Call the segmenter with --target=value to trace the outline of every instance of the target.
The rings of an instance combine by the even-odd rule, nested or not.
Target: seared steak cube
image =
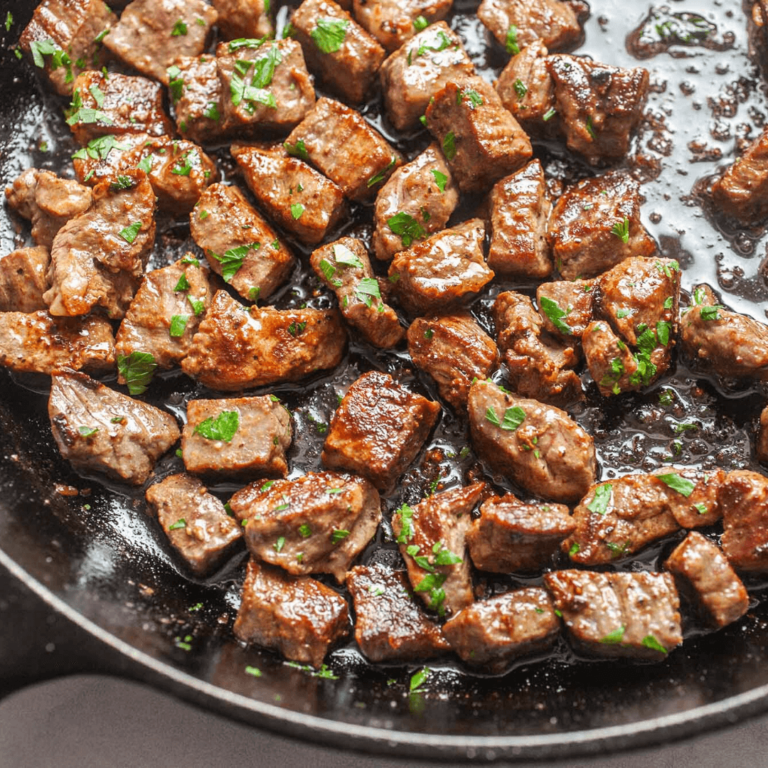
[[[349,629],[348,604],[337,592],[310,577],[299,578],[287,575],[279,569],[260,564],[252,558],[248,564],[241,605],[233,629],[237,638],[246,643],[253,643],[277,651],[290,660],[319,668],[333,643],[347,636]]]
[[[50,254],[46,247],[31,247],[16,250],[0,258],[0,312],[17,312],[28,313],[48,309],[42,297],[48,286],[46,274],[50,261]]]
[[[764,464],[768,464],[768,406],[761,411],[755,448],[757,459]]]
[[[625,392],[638,390],[653,383],[657,379],[658,361],[664,369],[669,362],[666,350],[662,349],[655,353],[657,357],[644,361],[643,369],[639,368],[637,358],[622,339],[615,334],[609,324],[602,322],[593,322],[587,328],[582,338],[584,355],[591,375],[603,396],[619,395]]]
[[[53,434],[63,458],[69,461],[76,470],[83,472],[99,472],[132,485],[141,485],[149,478],[155,463],[179,438],[180,433],[175,419],[164,411],[112,390],[81,373],[60,373],[53,376],[48,408]]]
[[[304,0],[291,17],[296,39],[300,42],[309,67],[324,87],[341,98],[353,104],[358,104],[368,98],[379,69],[386,56],[384,49],[342,8],[331,0]]]
[[[498,180],[517,170],[531,158],[532,150],[530,141],[515,119],[503,106],[495,90],[480,77],[465,77],[454,82],[448,82],[442,90],[435,94],[426,111],[426,126],[438,141],[461,191],[467,193],[484,192]]]
[[[229,40],[246,38],[251,39],[269,38],[274,36],[274,26],[269,15],[270,0],[212,0],[213,5],[219,15],[218,26],[225,39]]]
[[[294,266],[294,257],[269,224],[250,204],[243,193],[235,186],[219,183],[209,186],[201,196],[196,207],[190,215],[190,231],[195,242],[204,252],[212,269],[218,274],[242,296],[252,301],[268,298],[288,277]]]
[[[656,244],[645,229],[640,216],[640,189],[638,183],[624,172],[610,172],[598,177],[586,179],[569,187],[555,205],[551,216],[549,235],[557,268],[565,280],[591,277],[602,273],[631,256],[652,256],[656,250]]]
[[[405,504],[392,516],[392,527],[407,567],[407,573],[413,589],[430,609],[437,611],[441,615],[458,613],[474,601],[469,560],[465,541],[471,522],[471,512],[485,492],[485,483],[475,483],[465,488],[457,488],[433,495],[412,508]]]
[[[340,187],[347,198],[354,201],[364,201],[372,198],[376,191],[378,182],[386,180],[391,171],[402,163],[401,157],[377,131],[357,112],[336,101],[321,97],[304,120],[290,135],[284,145],[289,152],[309,162]]]
[[[397,480],[414,460],[434,425],[440,410],[439,405],[402,387],[387,373],[372,371],[359,377],[351,386],[334,414],[322,453],[323,464],[329,468],[356,472],[368,478],[381,491],[385,492],[393,488]]]
[[[243,171],[247,183],[257,200],[264,210],[284,228],[304,243],[317,245],[336,225],[347,211],[342,191],[337,185],[303,161],[289,155],[282,146],[269,147],[233,144],[231,150],[232,154]]]
[[[197,58],[182,57],[177,60],[169,84],[175,115],[177,129],[182,136],[201,144],[217,141],[223,138],[222,117],[222,91],[216,58],[209,56],[201,56]],[[225,94],[225,98],[230,98],[229,94]]]
[[[198,56],[202,53],[219,14],[204,0],[132,0],[121,14],[119,21],[104,40],[104,45],[121,60],[146,76],[167,84],[169,79],[167,69],[181,56]]]
[[[432,658],[447,652],[450,648],[442,633],[440,626],[427,617],[408,589],[409,584],[403,572],[397,571],[380,564],[368,566],[357,566],[351,569],[347,577],[347,586],[352,596],[355,612],[355,638],[363,654],[372,662],[410,662]]]
[[[442,630],[452,648],[464,662],[472,666],[484,666],[497,673],[503,672],[511,660],[521,657],[544,652],[552,647],[560,632],[560,624],[546,591],[540,588],[533,587],[513,591],[470,605],[446,622]]]
[[[313,252],[310,261],[312,267],[319,279],[336,294],[342,314],[346,321],[358,330],[367,341],[375,346],[385,349],[395,346],[404,336],[404,331],[394,310],[386,304],[380,290],[380,285],[373,272],[365,245],[361,240],[354,238],[343,238],[333,243],[326,245]]]
[[[494,273],[487,267],[483,252],[485,225],[481,219],[473,219],[435,234],[424,241],[411,244],[412,240],[423,238],[425,234],[418,223],[409,217],[398,220],[397,225],[390,223],[390,227],[401,234],[402,242],[411,246],[396,254],[389,267],[389,277],[395,284],[395,291],[403,307],[412,314],[434,311],[452,306],[477,293],[494,278]]]
[[[155,270],[146,275],[132,301],[116,337],[116,351],[119,356],[128,356],[135,352],[151,353],[159,369],[169,369],[179,364],[189,351],[193,337],[206,309],[210,304],[212,292],[208,277],[208,270],[199,266],[199,261],[190,254],[170,266]],[[125,383],[121,375],[119,382]]]
[[[565,570],[547,574],[543,577],[555,606],[561,613],[571,639],[580,650],[596,656],[611,657],[624,657],[660,661],[682,641],[678,596],[673,577],[669,574],[647,573],[598,573],[586,571]]]
[[[768,572],[768,480],[763,475],[749,471],[733,471],[727,475],[721,491],[720,500],[722,505],[724,529],[721,544],[728,560],[737,570],[742,571],[763,573]]]
[[[510,573],[543,569],[550,564],[562,541],[574,532],[576,525],[567,507],[559,504],[526,504],[510,493],[503,497],[495,497],[484,502],[480,509],[481,517],[474,520],[467,536],[470,555],[475,566],[480,570],[499,573]]]
[[[272,396],[211,400],[191,400],[187,406],[187,421],[182,432],[182,454],[186,470],[197,474],[242,477],[267,476],[285,476],[288,471],[286,452],[292,441],[291,414]]]
[[[408,0],[401,2],[394,0],[354,0],[354,15],[360,25],[364,28],[389,52],[397,50],[417,33],[417,19],[421,18],[430,23],[436,22],[445,18],[451,8],[452,0]]]
[[[16,312],[0,312],[0,364],[17,372],[34,372],[48,374],[64,369],[102,372],[114,370],[115,360],[114,339],[111,326],[106,319],[94,316],[71,318],[56,318],[43,311],[28,313]]]
[[[232,545],[242,538],[242,527],[228,515],[222,502],[208,492],[200,480],[186,474],[179,474],[166,477],[162,482],[151,485],[146,494],[147,502],[153,507],[158,520],[170,543],[193,573],[197,576],[203,577],[214,571],[222,564],[232,549]]]
[[[376,227],[372,239],[372,245],[375,255],[382,260],[388,260],[404,248],[402,236],[393,231],[390,222],[408,216],[414,220],[418,219],[425,234],[435,233],[444,227],[458,204],[459,193],[449,168],[437,146],[433,144],[411,162],[397,169],[378,193],[375,208]]]
[[[727,559],[715,544],[697,532],[691,532],[681,544],[674,550],[665,563],[665,568],[675,576],[684,594],[688,592],[703,611],[713,625],[720,628],[734,622],[746,613],[749,607],[749,597],[742,582],[733,570]]]
[[[468,312],[459,312],[416,319],[408,329],[408,351],[415,365],[427,373],[436,381],[441,397],[458,410],[465,409],[471,383],[476,378],[485,380],[498,365],[499,357],[497,346]]]
[[[130,164],[124,159],[126,154],[145,145],[149,142],[162,141],[167,138],[171,142],[170,137],[151,137],[145,133],[116,135],[108,134],[90,140],[86,146],[81,148],[72,155],[72,160],[75,174],[81,185],[95,186],[106,179],[113,180],[119,173],[129,168],[137,168],[137,162]]]
[[[492,382],[478,381],[471,386],[468,403],[469,419],[473,443],[479,454],[490,466],[510,479],[529,492],[544,498],[565,503],[575,501],[582,497],[595,480],[596,470],[596,459],[593,439],[563,410],[534,401],[506,394]]]
[[[768,127],[725,172],[712,186],[712,197],[715,204],[722,212],[748,226],[756,223],[768,216]]]
[[[568,340],[572,337],[580,339],[593,318],[594,304],[594,281],[583,280],[559,281],[538,285],[536,294],[537,302],[544,330],[553,335]]]
[[[323,472],[308,474],[293,480],[280,480],[270,483],[255,482],[230,498],[230,507],[245,526],[246,543],[251,553],[261,561],[276,565],[293,574],[330,573],[342,584],[351,563],[371,541],[381,520],[381,506],[379,494],[368,481],[345,474]]]
[[[542,166],[537,159],[518,172],[501,180],[494,186],[490,196],[491,212],[491,242],[488,257],[488,266],[498,274],[535,278],[544,278],[551,274],[553,266],[547,236],[547,225],[552,206],[547,189]]]
[[[212,390],[235,391],[286,381],[295,381],[321,370],[334,368],[341,360],[346,345],[346,335],[338,312],[317,310],[310,308],[280,311],[272,308],[243,307],[223,291],[218,291],[193,339],[192,347],[182,363],[183,371]]]
[[[381,66],[380,77],[387,116],[395,128],[402,131],[418,126],[420,118],[424,115],[431,98],[448,83],[461,77],[474,74],[474,67],[458,35],[441,20],[421,31],[388,58]]]

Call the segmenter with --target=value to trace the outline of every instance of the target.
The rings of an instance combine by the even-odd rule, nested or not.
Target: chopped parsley
[[[85,426],[79,426],[78,429],[79,434],[84,437],[89,437],[94,435],[99,432],[99,429]]]
[[[666,299],[665,300],[663,305],[664,309],[672,309],[673,307],[674,302],[674,298],[671,296]]]
[[[425,667],[413,674],[410,680],[409,687],[410,692],[414,693],[420,691],[422,686],[425,682],[431,673],[431,670],[427,667]]]
[[[284,536],[280,536],[277,540],[273,545],[273,547],[276,553],[281,552],[285,544],[286,540]]]
[[[580,551],[580,547],[578,543],[574,543],[570,548],[568,553],[569,557],[572,557]]]
[[[258,668],[249,665],[245,667],[245,673],[252,676],[257,677],[262,677],[262,672]]]
[[[200,316],[205,309],[205,301],[196,299],[190,296],[187,297],[187,298],[193,310],[195,316]]]
[[[209,417],[196,426],[193,434],[199,434],[206,439],[230,443],[238,430],[239,426],[239,413],[236,411],[223,411],[215,418]]]
[[[187,524],[185,519],[181,518],[174,523],[169,526],[169,530],[174,530],[187,528],[186,527]]]
[[[457,150],[455,144],[455,133],[452,130],[445,135],[442,144],[442,149],[445,156],[450,162],[455,158]]]
[[[666,649],[651,633],[642,639],[642,645],[647,648],[657,651],[666,655],[668,653]]]
[[[184,314],[172,316],[169,331],[170,336],[173,338],[179,338],[183,336],[190,317],[191,316]]]
[[[447,574],[439,573],[429,573],[424,577],[414,589],[414,592],[429,592],[429,607],[438,612],[441,616],[445,614],[445,609],[443,605],[445,598],[445,593],[442,586],[447,578]]]
[[[429,24],[428,20],[422,15],[419,15],[413,22],[414,29],[419,32],[425,29]]]
[[[115,136],[111,135],[106,135],[92,139],[88,142],[87,146],[77,151],[72,155],[72,159],[84,159],[88,158],[104,160],[114,148],[120,151],[125,151],[129,149],[129,145],[120,144]]]
[[[142,225],[140,221],[134,223],[120,231],[119,236],[128,243],[131,244],[136,240]]]
[[[13,17],[12,13],[8,10],[6,17],[5,23],[5,27],[6,31],[9,31],[13,23]],[[418,18],[422,18],[424,17],[420,17]],[[415,23],[414,21],[414,25],[415,27]]]
[[[232,53],[243,48],[253,49],[257,49],[261,47],[265,41],[266,38],[257,39],[251,38],[238,38],[228,43],[228,49],[230,53]]]
[[[473,109],[484,104],[482,97],[473,89],[469,89],[465,91],[460,90],[457,94],[457,104],[461,104],[464,99],[468,99],[470,104],[470,109]]]
[[[435,169],[432,169],[431,172],[434,177],[437,186],[441,193],[444,193],[448,179],[447,175]]]
[[[550,108],[542,117],[543,121],[547,122],[553,117],[556,115],[556,109],[554,108]]]
[[[297,157],[305,161],[309,161],[309,156],[303,139],[299,139],[293,146],[286,141],[283,146],[289,155]]]
[[[331,542],[335,545],[342,541],[348,537],[350,532],[348,530],[338,529],[334,529],[331,536]]]
[[[416,55],[418,57],[425,55],[428,51],[435,52],[441,52],[451,45],[450,39],[443,30],[437,31],[436,41],[438,41],[438,45],[429,45],[425,43],[421,44],[418,49]]]
[[[245,259],[250,250],[256,250],[260,247],[260,243],[251,243],[227,250],[222,256],[211,252],[211,256],[217,260],[221,265],[222,269],[222,277],[226,283],[230,283],[236,274],[242,266]]]
[[[302,524],[299,529],[299,533],[302,538],[309,538],[312,534],[311,527],[307,524]]]
[[[381,301],[380,287],[378,281],[374,278],[363,278],[355,288],[355,298],[364,303],[367,307],[371,307],[374,298]]]
[[[722,305],[715,305],[713,306],[705,306],[701,307],[700,312],[701,319],[705,321],[715,321],[720,319],[719,310],[723,308]]]
[[[669,342],[671,328],[671,324],[666,321],[658,321],[656,327],[656,331],[659,343],[666,347]]]
[[[416,219],[404,212],[399,212],[388,219],[387,224],[390,230],[396,235],[400,235],[403,246],[407,249],[415,239],[422,239],[426,236],[426,232]]]
[[[522,424],[526,417],[525,411],[518,406],[507,408],[502,421],[500,421],[494,408],[492,406],[487,409],[485,417],[487,421],[500,428],[507,431],[515,431]]]
[[[606,514],[612,494],[612,483],[606,483],[598,486],[595,490],[592,501],[586,506],[591,512],[602,515]]]
[[[190,291],[190,285],[187,278],[185,273],[182,273],[176,285],[173,290],[174,292],[185,291]]]
[[[349,20],[345,19],[319,18],[315,27],[312,31],[310,35],[316,46],[321,52],[326,54],[336,52],[340,50],[344,42],[349,24]]]
[[[414,513],[412,508],[408,504],[403,504],[399,510],[395,514],[399,515],[401,526],[401,531],[396,540],[398,544],[405,544],[409,540],[413,538],[414,534],[412,519]]]
[[[301,217],[305,210],[305,207],[299,203],[295,203],[297,204],[292,204],[290,208],[292,217],[294,220],[298,220]]]
[[[697,503],[693,505],[694,507],[700,515],[704,515],[708,514],[708,509],[704,503]]]
[[[306,321],[296,323],[295,321],[288,326],[287,331],[294,337],[299,336],[304,330],[306,326]]]
[[[128,356],[118,355],[117,361],[119,374],[124,378],[130,394],[139,395],[145,392],[155,372],[157,365],[154,357],[149,353],[134,351]]]
[[[629,240],[629,221],[627,217],[625,217],[622,222],[618,222],[614,224],[611,230],[612,234],[621,239],[623,243],[627,244]]]
[[[574,330],[566,323],[563,320],[569,313],[561,308],[555,301],[547,297],[542,296],[539,303],[541,308],[544,313],[550,320],[558,331],[565,335],[572,335]]]
[[[367,183],[367,187],[370,188],[384,180],[384,179],[391,168],[394,167],[397,158],[393,155],[390,161],[387,166],[368,179]]]
[[[432,328],[428,328],[425,332],[424,334],[424,338],[428,339],[426,340],[431,340],[434,335],[434,332]]]
[[[672,405],[674,401],[674,396],[672,391],[668,389],[662,391],[659,395],[659,403],[664,406]]]
[[[692,494],[695,488],[695,483],[686,478],[674,473],[659,475],[655,476],[673,490],[681,494],[687,498]]]
[[[599,642],[603,644],[616,645],[622,642],[626,627],[622,626],[601,638]]]
[[[175,23],[171,32],[171,37],[186,36],[188,33],[188,28],[186,23],[182,19],[178,19]]]
[[[519,100],[521,100],[527,95],[528,89],[526,85],[522,80],[518,78],[514,82],[513,86]]]
[[[517,26],[513,24],[509,28],[506,35],[505,48],[508,53],[514,55],[520,54],[520,48],[517,40],[518,30]]]
[[[333,245],[333,252],[337,265],[348,266],[356,268],[363,269],[363,265],[359,258],[348,248],[342,244]]]

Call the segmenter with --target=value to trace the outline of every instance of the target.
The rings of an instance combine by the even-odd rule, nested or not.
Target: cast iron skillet
[[[719,727],[768,708],[768,627],[759,584],[751,584],[755,607],[743,621],[715,635],[704,635],[687,625],[685,645],[661,664],[643,666],[575,660],[564,644],[550,658],[522,664],[502,678],[471,677],[447,663],[435,664],[421,692],[409,693],[409,679],[417,667],[372,668],[350,647],[333,653],[325,679],[286,665],[274,655],[235,644],[229,626],[236,610],[243,554],[208,582],[190,581],[163,544],[156,525],[144,515],[140,497],[75,475],[56,453],[46,414],[47,380],[14,377],[0,371],[0,562],[14,580],[60,617],[56,653],[34,655],[41,641],[30,612],[4,623],[4,633],[16,633],[17,653],[0,660],[0,689],[9,690],[36,678],[78,671],[98,671],[129,676],[216,711],[268,729],[343,747],[439,760],[573,757],[656,743]],[[766,104],[756,71],[746,56],[746,18],[736,0],[713,3],[676,3],[673,9],[706,13],[719,27],[702,46],[677,46],[645,63],[653,71],[652,122],[637,141],[632,171],[645,179],[647,222],[665,254],[681,260],[685,289],[701,278],[722,289],[727,303],[762,318],[767,288],[755,253],[763,250],[762,231],[736,233],[712,220],[694,182],[715,172],[721,151],[724,165],[733,154],[733,136],[757,132]],[[682,360],[652,392],[575,410],[576,418],[595,435],[604,477],[661,466],[671,456],[679,464],[754,468],[750,437],[765,396],[757,389],[723,385],[691,372]],[[3,185],[29,165],[60,168],[73,149],[57,100],[40,89],[31,68],[18,63],[7,45],[2,52],[0,120],[0,167]],[[316,467],[321,438],[306,414],[328,415],[337,388],[374,365],[395,371],[403,362],[397,354],[373,358],[366,348],[353,344],[343,373],[279,392],[294,411],[301,450],[292,456],[295,466]],[[642,21],[647,9],[628,10],[620,0],[595,0],[584,50],[611,64],[636,64],[623,45],[627,34]],[[486,55],[466,1],[453,20],[481,70],[498,69],[505,57],[498,51]],[[179,414],[195,387],[178,373],[155,381],[151,397]],[[164,221],[153,258],[155,266],[170,261],[188,246],[185,227]],[[540,149],[549,173],[567,180],[589,172],[558,148]],[[467,439],[464,426],[447,411],[433,439],[449,453]],[[404,481],[394,502],[417,500],[433,476],[417,468]],[[3,253],[24,242],[28,230],[3,211],[1,236]],[[31,14],[33,2],[9,0],[14,22],[5,43],[12,44]],[[624,568],[655,568],[671,546],[667,541]],[[454,485],[470,465],[458,459],[440,464],[444,479]],[[277,299],[278,306],[291,306],[310,297],[302,277],[295,295],[289,287]],[[659,393],[665,388],[675,391],[673,406],[659,407]],[[158,466],[160,475],[180,469],[173,455]],[[674,425],[694,420],[699,430],[675,434]],[[415,374],[412,385],[433,395],[431,384]],[[473,308],[481,321],[487,320],[487,297]],[[79,497],[60,495],[56,485],[78,488]],[[412,151],[425,139],[417,136],[402,145]],[[245,666],[258,667],[261,678],[246,674]],[[366,234],[365,213],[354,231]],[[500,580],[502,589],[524,580]],[[365,112],[376,121],[374,101]]]

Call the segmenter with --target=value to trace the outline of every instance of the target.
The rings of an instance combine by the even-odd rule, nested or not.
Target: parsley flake
[[[184,314],[172,316],[169,331],[170,336],[173,338],[179,338],[183,336],[190,317],[191,316]]]
[[[448,179],[447,175],[436,169],[432,169],[431,172],[434,177],[437,186],[441,193],[444,193]]]
[[[611,230],[611,233],[621,239],[623,243],[627,244],[629,240],[629,220],[625,217],[622,222],[618,222],[614,224]]]
[[[283,146],[289,155],[297,157],[305,161],[309,162],[309,156],[303,139],[299,139],[293,146],[287,142],[284,142]]]
[[[528,91],[528,87],[526,85],[522,80],[518,78],[514,82],[513,86],[519,100],[522,100],[526,95]]]
[[[422,239],[426,236],[426,232],[416,219],[404,212],[399,212],[388,219],[387,225],[394,235],[400,235],[403,246],[407,249],[415,239]]]
[[[508,54],[516,55],[520,53],[520,49],[517,38],[518,32],[517,26],[513,24],[509,28],[507,32],[505,44],[505,48]]]
[[[574,330],[562,319],[569,314],[564,310],[553,300],[542,295],[540,302],[540,306],[545,315],[548,317],[558,331],[565,335],[572,335]]]
[[[599,642],[603,644],[616,645],[622,642],[626,627],[622,626],[601,638]]]
[[[130,395],[140,395],[145,392],[155,372],[157,365],[154,357],[149,353],[134,351],[128,356],[118,356],[117,363],[120,376],[125,379]]]
[[[338,529],[334,529],[331,536],[331,542],[335,545],[348,537],[350,532],[348,530]]]
[[[393,154],[390,161],[387,166],[368,179],[367,183],[367,187],[370,188],[384,180],[386,176],[389,171],[396,163],[396,158]]]
[[[657,651],[666,655],[668,653],[665,647],[651,634],[650,634],[642,639],[642,645],[647,648]]]
[[[348,27],[350,22],[346,19],[319,18],[315,27],[312,31],[310,35],[318,49],[324,54],[333,53],[339,51],[344,43]]]
[[[606,514],[612,494],[612,483],[606,483],[598,486],[595,490],[592,501],[587,504],[587,507],[591,512],[602,515]]]
[[[302,215],[305,209],[303,205],[299,203],[291,204],[291,214],[294,220],[298,220]]]
[[[175,23],[171,32],[171,37],[186,36],[188,33],[188,28],[186,23],[182,19],[178,19]]]
[[[194,430],[194,434],[199,434],[206,439],[230,443],[238,430],[239,426],[239,413],[236,411],[223,411],[215,418],[209,417],[197,425]]]
[[[695,488],[695,483],[686,478],[674,473],[659,475],[655,476],[670,488],[686,497],[690,497]]]
[[[455,144],[455,133],[452,130],[445,135],[442,144],[442,149],[445,156],[450,162],[455,158],[457,150]]]
[[[410,692],[414,693],[420,691],[422,686],[428,678],[432,671],[427,667],[425,667],[413,674],[410,680],[409,687]]]

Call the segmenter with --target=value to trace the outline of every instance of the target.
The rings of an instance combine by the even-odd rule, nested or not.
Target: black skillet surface
[[[0,662],[6,690],[39,676],[82,670],[110,671],[143,680],[199,704],[259,726],[344,747],[439,759],[551,758],[610,751],[662,741],[726,724],[768,707],[768,622],[760,583],[750,584],[754,608],[741,622],[715,635],[705,635],[689,623],[684,646],[656,666],[592,662],[575,658],[564,643],[548,658],[524,662],[501,678],[472,677],[450,660],[434,664],[420,692],[409,693],[409,680],[417,667],[370,667],[351,645],[332,653],[325,677],[288,666],[273,654],[240,647],[230,635],[242,578],[243,553],[207,582],[189,580],[144,510],[141,493],[76,476],[56,453],[46,414],[47,381],[0,373],[0,563],[40,599],[60,613],[63,650],[30,660],[40,640],[29,614],[2,624],[4,632],[18,634],[19,655]],[[643,62],[652,72],[651,118],[638,135],[626,169],[644,180],[646,222],[666,255],[680,259],[685,289],[702,279],[721,289],[726,303],[763,320],[767,288],[761,268],[765,230],[738,232],[711,217],[701,192],[707,178],[733,157],[736,140],[758,134],[766,115],[766,99],[758,73],[747,56],[746,15],[736,0],[673,2],[670,13],[698,12],[718,28],[703,39],[694,36]],[[574,409],[574,416],[595,436],[603,477],[674,464],[752,468],[753,428],[766,396],[758,389],[709,380],[681,361],[651,392],[604,402],[586,377],[590,405]],[[5,0],[14,18],[2,55],[3,100],[0,106],[0,174],[5,185],[28,165],[66,170],[73,147],[58,100],[41,90],[33,72],[9,50],[32,12],[32,2]],[[376,367],[398,373],[412,386],[435,397],[433,385],[409,369],[402,351],[380,354],[354,341],[343,365],[334,374],[296,386],[272,388],[293,410],[296,441],[291,463],[295,473],[318,468],[323,434],[338,395],[361,371]],[[421,456],[387,504],[387,510],[419,499],[436,479],[446,488],[457,485],[476,465],[463,422],[446,408],[427,448],[442,448],[442,458]],[[637,65],[624,43],[642,21],[650,8],[617,0],[595,0],[583,51],[611,64]],[[481,71],[489,74],[504,64],[505,54],[489,43],[467,0],[459,1],[452,21]],[[154,381],[150,398],[183,418],[185,400],[206,393],[178,373]],[[304,265],[275,300],[276,306],[327,306],[330,298],[317,290]],[[161,221],[152,264],[158,267],[174,259],[190,245],[185,223]],[[550,175],[569,181],[592,172],[558,147],[537,147]],[[28,229],[4,211],[0,215],[0,245],[4,253],[28,240]],[[412,156],[428,142],[425,134],[395,138],[378,116],[376,100],[364,112]],[[634,560],[616,564],[621,569],[653,569],[674,544],[667,541]],[[363,559],[397,560],[384,534]],[[360,211],[348,230],[368,237],[370,212]],[[670,34],[670,17],[660,16],[647,27],[651,35]],[[483,296],[472,309],[487,326],[491,296]],[[158,466],[159,476],[181,469],[173,453]],[[489,591],[537,580],[490,580]],[[80,496],[61,496],[56,486],[74,486]],[[659,402],[662,391],[673,393],[670,406]],[[245,673],[246,665],[261,669],[261,678]],[[215,487],[224,498],[234,487]]]

